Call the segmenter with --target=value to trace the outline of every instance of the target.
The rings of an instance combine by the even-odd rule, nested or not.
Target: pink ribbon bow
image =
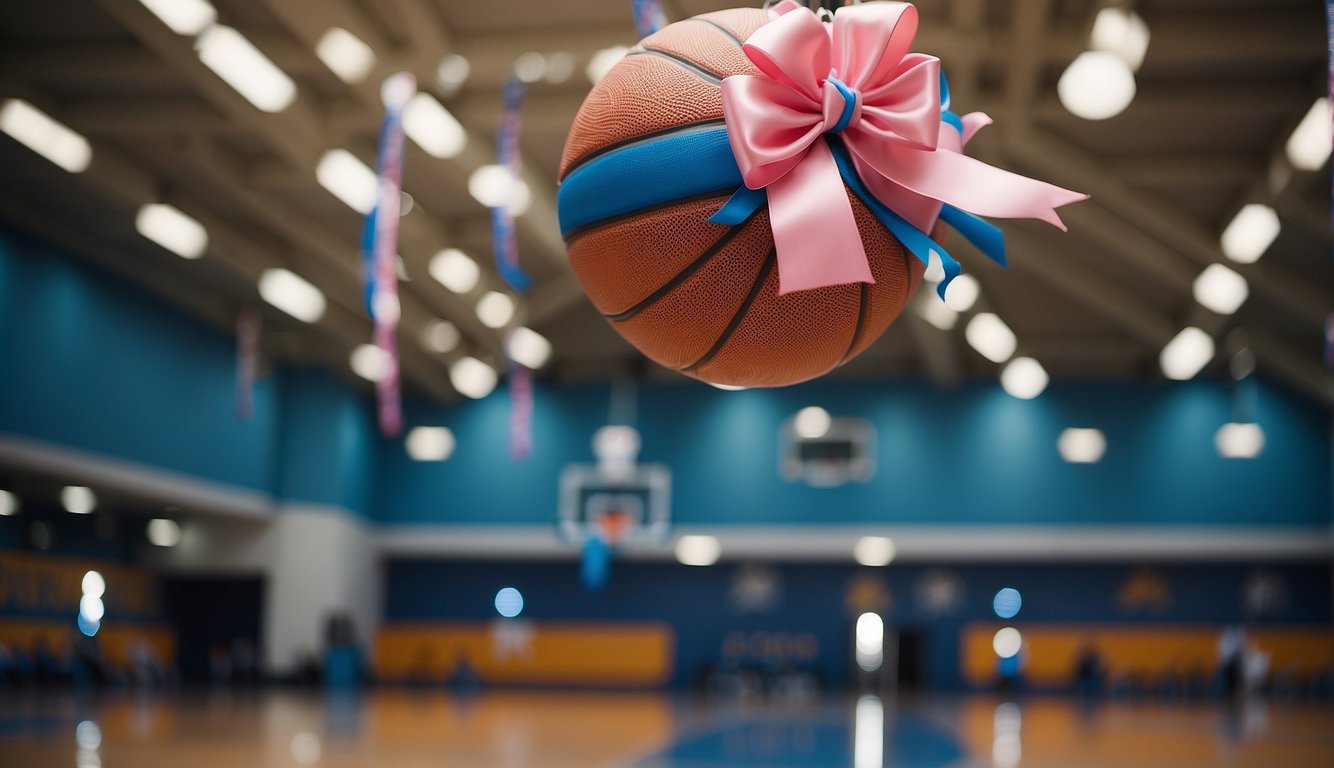
[[[723,110],[732,150],[748,189],[766,189],[779,270],[780,294],[838,284],[874,281],[842,177],[823,134],[837,133],[850,153],[855,168],[870,193],[922,232],[930,231],[944,203],[981,216],[1038,218],[1065,229],[1054,209],[1087,196],[989,166],[961,153],[964,138],[941,120],[940,63],[934,56],[908,52],[919,25],[916,8],[907,2],[873,2],[839,8],[830,25],[796,5],[784,2],[776,9],[780,15],[750,36],[743,51],[762,74],[730,76],[722,82]],[[977,113],[963,120],[969,135],[990,120]]]

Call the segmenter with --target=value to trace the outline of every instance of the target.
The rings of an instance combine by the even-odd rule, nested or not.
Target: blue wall
[[[615,562],[609,585],[592,595],[579,586],[578,563],[481,562],[404,559],[390,561],[387,573],[385,614],[388,621],[455,620],[475,621],[495,619],[494,594],[503,586],[517,587],[525,597],[524,617],[533,620],[577,620],[664,621],[673,624],[677,637],[674,685],[688,684],[697,667],[716,662],[727,632],[813,633],[820,643],[817,666],[826,680],[836,684],[846,679],[854,613],[844,599],[858,574],[882,580],[890,596],[884,618],[895,631],[923,633],[927,682],[935,687],[958,687],[959,634],[966,621],[996,621],[991,602],[997,590],[1007,586],[1020,590],[1024,603],[1014,625],[1047,622],[1285,625],[1329,624],[1331,572],[1328,564],[1275,566],[1262,568],[1283,595],[1265,615],[1248,615],[1244,607],[1244,583],[1257,569],[1240,563],[1175,565],[1152,569],[1168,587],[1171,603],[1165,610],[1127,609],[1117,603],[1118,591],[1136,567],[1128,565],[897,565],[884,569],[862,569],[850,564],[785,564],[772,566],[782,581],[778,601],[763,613],[742,612],[729,597],[738,565],[697,568],[665,563]],[[917,592],[924,571],[940,569],[956,577],[963,592],[955,613],[938,618],[928,612]]]
[[[277,368],[256,384],[252,419],[242,422],[234,413],[235,339],[182,315],[138,290],[26,238],[0,233],[0,359],[5,360],[5,375],[0,377],[0,431],[139,463],[290,500],[333,504],[367,513],[375,452],[369,402],[361,395],[333,379],[325,370]]]
[[[1327,525],[1331,520],[1330,420],[1324,411],[1277,389],[1259,386],[1254,407],[1268,440],[1258,460],[1226,460],[1216,454],[1212,435],[1230,416],[1231,391],[1209,380],[1182,384],[1058,383],[1033,402],[1012,399],[993,381],[976,382],[952,391],[938,391],[923,383],[827,381],[787,389],[725,392],[694,383],[640,389],[637,425],[643,437],[642,461],[667,463],[673,473],[673,514],[677,523],[1009,523]],[[418,407],[410,412],[412,423],[441,423],[454,429],[460,447],[444,464],[411,462],[397,443],[382,444],[377,516],[387,522],[550,523],[555,517],[559,471],[567,462],[592,462],[591,437],[606,422],[609,394],[606,385],[553,390],[538,386],[532,458],[519,464],[507,458],[508,404],[504,392],[451,408]],[[834,415],[869,418],[879,433],[873,481],[834,489],[816,489],[783,481],[777,468],[780,424],[803,406],[822,405]],[[1100,464],[1079,466],[1061,461],[1056,449],[1058,434],[1068,426],[1096,426],[1105,431],[1110,448]]]

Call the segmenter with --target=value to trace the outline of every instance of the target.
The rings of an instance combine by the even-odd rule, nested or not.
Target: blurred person
[[[1242,689],[1244,656],[1247,643],[1243,627],[1233,625],[1224,628],[1220,635],[1217,645],[1217,674],[1220,692],[1226,698],[1232,698],[1241,695]]]
[[[1082,698],[1094,698],[1102,695],[1106,672],[1105,662],[1102,655],[1096,645],[1089,639],[1082,642],[1077,655],[1075,673],[1075,683],[1076,693]]]
[[[1253,643],[1248,643],[1245,648],[1241,663],[1242,688],[1245,695],[1251,697],[1257,696],[1263,692],[1268,682],[1271,659],[1271,654],[1261,649]]]

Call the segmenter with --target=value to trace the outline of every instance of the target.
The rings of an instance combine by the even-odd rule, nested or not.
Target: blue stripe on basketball
[[[563,233],[645,209],[718,191],[731,193],[744,182],[732,153],[725,128],[670,136],[617,150],[590,161],[569,175],[560,186],[557,202],[560,225]]]

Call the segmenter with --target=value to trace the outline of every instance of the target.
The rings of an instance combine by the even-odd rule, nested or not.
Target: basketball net
[[[633,522],[632,518],[627,512],[619,510],[610,510],[600,517],[596,526],[596,534],[606,542],[609,547],[615,547],[622,539],[629,530]]]

